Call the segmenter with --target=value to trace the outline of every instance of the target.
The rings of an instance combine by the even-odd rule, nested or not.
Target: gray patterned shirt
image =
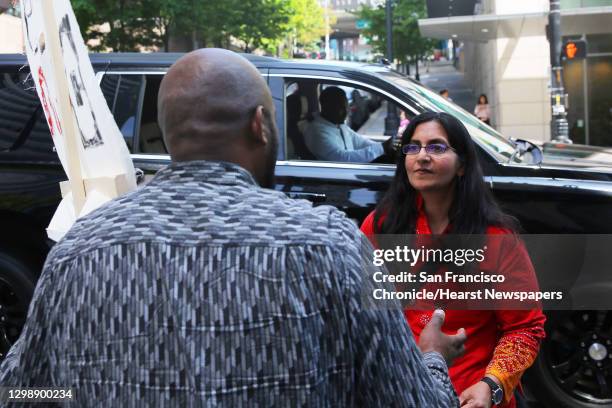
[[[175,163],[160,171],[147,186],[111,202],[77,222],[62,241],[52,249],[36,289],[23,333],[0,367],[1,386],[72,387],[76,407],[150,406],[154,407],[273,406],[341,407],[346,406],[450,407],[458,405],[444,360],[436,353],[420,354],[400,310],[373,311],[363,306],[360,294],[360,230],[338,210],[327,206],[314,208],[306,201],[288,199],[283,193],[258,187],[248,172],[232,163],[202,162]]]

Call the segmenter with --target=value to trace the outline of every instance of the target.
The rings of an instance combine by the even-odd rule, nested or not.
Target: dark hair
[[[483,175],[478,159],[475,146],[465,126],[457,119],[447,113],[425,112],[413,118],[402,135],[401,141],[402,145],[409,143],[417,127],[421,124],[431,121],[437,121],[445,130],[450,144],[455,150],[464,168],[464,174],[456,180],[454,200],[449,211],[449,220],[452,225],[452,233],[459,234],[484,234],[488,226],[495,226],[507,228],[513,231],[518,230],[518,225],[515,219],[502,212],[484,182]],[[389,188],[376,208],[374,219],[374,232],[389,234],[415,234],[417,214],[416,201],[417,191],[410,185],[405,166],[405,154],[398,153],[396,171]],[[382,216],[385,220],[380,223]]]
[[[339,105],[342,101],[346,99],[346,95],[344,91],[340,88],[335,86],[329,86],[324,89],[321,93],[319,97],[319,101],[322,107],[325,106],[335,106]]]
[[[480,94],[479,98],[478,96],[477,104],[480,104],[480,100],[483,96],[485,99],[485,104],[488,104],[488,99],[486,95],[486,94],[482,93],[484,94]]]
[[[449,92],[448,89],[445,88],[445,89],[440,90],[439,93],[441,95],[445,93],[448,93]]]

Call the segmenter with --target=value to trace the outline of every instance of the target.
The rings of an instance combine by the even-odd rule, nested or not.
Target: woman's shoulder
[[[372,210],[366,217],[362,223],[360,228],[363,233],[367,235],[369,234],[373,234],[374,232],[374,221],[376,213],[376,210]]]
[[[511,229],[506,227],[491,225],[489,225],[486,230],[486,235],[513,235],[516,233]]]

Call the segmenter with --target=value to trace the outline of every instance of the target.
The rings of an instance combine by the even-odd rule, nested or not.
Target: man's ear
[[[266,144],[268,143],[268,137],[267,132],[265,128],[264,109],[263,105],[258,105],[255,111],[250,123],[250,129],[254,139],[256,142]]]

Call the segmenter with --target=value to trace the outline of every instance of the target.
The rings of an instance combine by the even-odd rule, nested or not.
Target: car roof
[[[342,61],[315,60],[299,59],[288,60],[252,54],[240,54],[259,68],[285,68],[310,70],[314,69],[335,70],[351,70],[372,73],[380,73],[393,71],[387,66],[382,64]],[[124,67],[169,67],[185,53],[173,53],[157,52],[155,53],[90,53],[90,59],[93,66]],[[20,66],[27,65],[27,60],[25,54],[0,54],[0,66]]]

